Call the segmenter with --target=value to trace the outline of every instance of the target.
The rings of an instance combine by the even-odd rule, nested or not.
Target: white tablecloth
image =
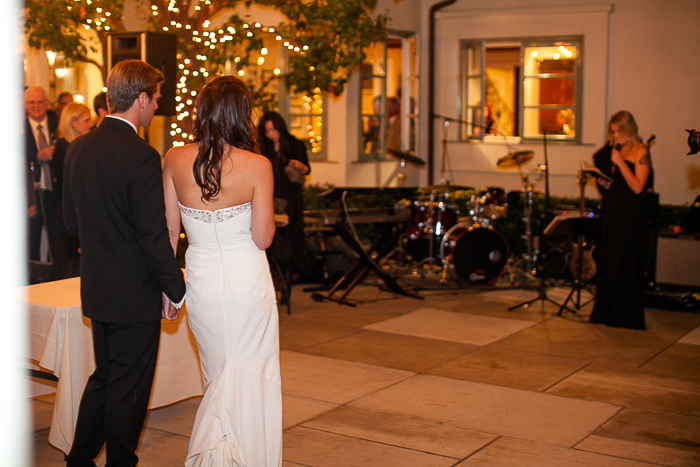
[[[95,368],[90,321],[82,315],[80,296],[80,278],[75,278],[26,287],[28,307],[27,323],[29,334],[28,355],[20,356],[30,359],[59,378],[52,421],[49,436],[49,442],[66,453],[71,449],[80,399],[88,378]],[[200,365],[195,341],[187,323],[186,312],[183,308],[180,318],[175,322],[162,321],[161,339],[154,384],[149,408],[164,406],[203,393]]]

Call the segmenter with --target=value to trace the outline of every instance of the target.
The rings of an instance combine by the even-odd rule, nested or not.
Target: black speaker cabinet
[[[660,236],[657,241],[656,282],[660,284],[681,285],[685,286],[700,287],[700,239],[688,238],[677,238]]]
[[[107,57],[107,67],[108,71],[120,61],[134,59],[140,59],[151,65],[162,72],[165,77],[165,81],[161,86],[161,97],[155,115],[172,116],[176,114],[176,100],[175,102],[177,79],[176,34],[144,31],[142,32],[133,32],[113,33],[108,36],[107,45],[108,50]]]

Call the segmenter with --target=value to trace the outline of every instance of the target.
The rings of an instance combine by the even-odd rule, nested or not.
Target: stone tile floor
[[[508,307],[535,296],[536,291],[513,289],[425,290],[423,300],[395,297],[372,286],[361,285],[349,297],[361,300],[356,309],[330,302],[315,303],[299,286],[292,294],[292,316],[280,310],[280,334],[284,413],[284,466],[398,466],[522,466],[527,467],[630,466],[699,466],[700,458],[700,314],[646,309],[647,331],[635,331],[588,324],[589,304],[576,314],[555,315],[559,307],[539,301],[528,307],[507,311]],[[199,397],[150,411],[138,452],[143,467],[183,466]],[[46,442],[54,403],[51,395],[33,397],[33,467],[63,466],[63,454]],[[549,298],[562,302],[569,289],[548,289]]]

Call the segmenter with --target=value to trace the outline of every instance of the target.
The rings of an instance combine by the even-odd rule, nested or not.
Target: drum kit
[[[506,240],[492,225],[495,220],[505,215],[508,207],[505,190],[500,187],[486,187],[476,191],[473,187],[444,182],[440,184],[422,187],[421,191],[427,194],[413,201],[405,200],[399,202],[411,208],[413,213],[412,223],[399,235],[399,246],[385,258],[385,263],[404,271],[401,267],[408,264],[413,275],[438,275],[443,285],[451,278],[461,285],[483,285],[492,284],[508,270],[513,282],[513,269],[521,267],[526,271],[530,268],[532,241],[531,225],[534,187],[542,176],[522,173],[521,166],[535,157],[533,151],[518,151],[509,153],[498,160],[497,167],[506,169],[516,167],[520,170],[523,186],[525,236],[527,252],[520,261],[526,263],[520,267],[519,261],[508,268],[510,253]],[[395,157],[418,164],[423,161],[410,152],[389,151]],[[465,203],[457,203],[455,192],[472,191]],[[466,193],[459,193],[459,198],[463,197]]]

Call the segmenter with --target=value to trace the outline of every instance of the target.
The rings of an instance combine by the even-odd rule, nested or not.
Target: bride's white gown
[[[282,465],[282,405],[279,357],[278,318],[274,289],[265,253],[254,244],[251,231],[251,202],[245,204],[215,211],[199,210],[179,205],[189,244],[186,255],[187,309],[190,327],[196,339],[201,361],[205,393],[197,413],[186,462],[186,467],[265,467]]]

